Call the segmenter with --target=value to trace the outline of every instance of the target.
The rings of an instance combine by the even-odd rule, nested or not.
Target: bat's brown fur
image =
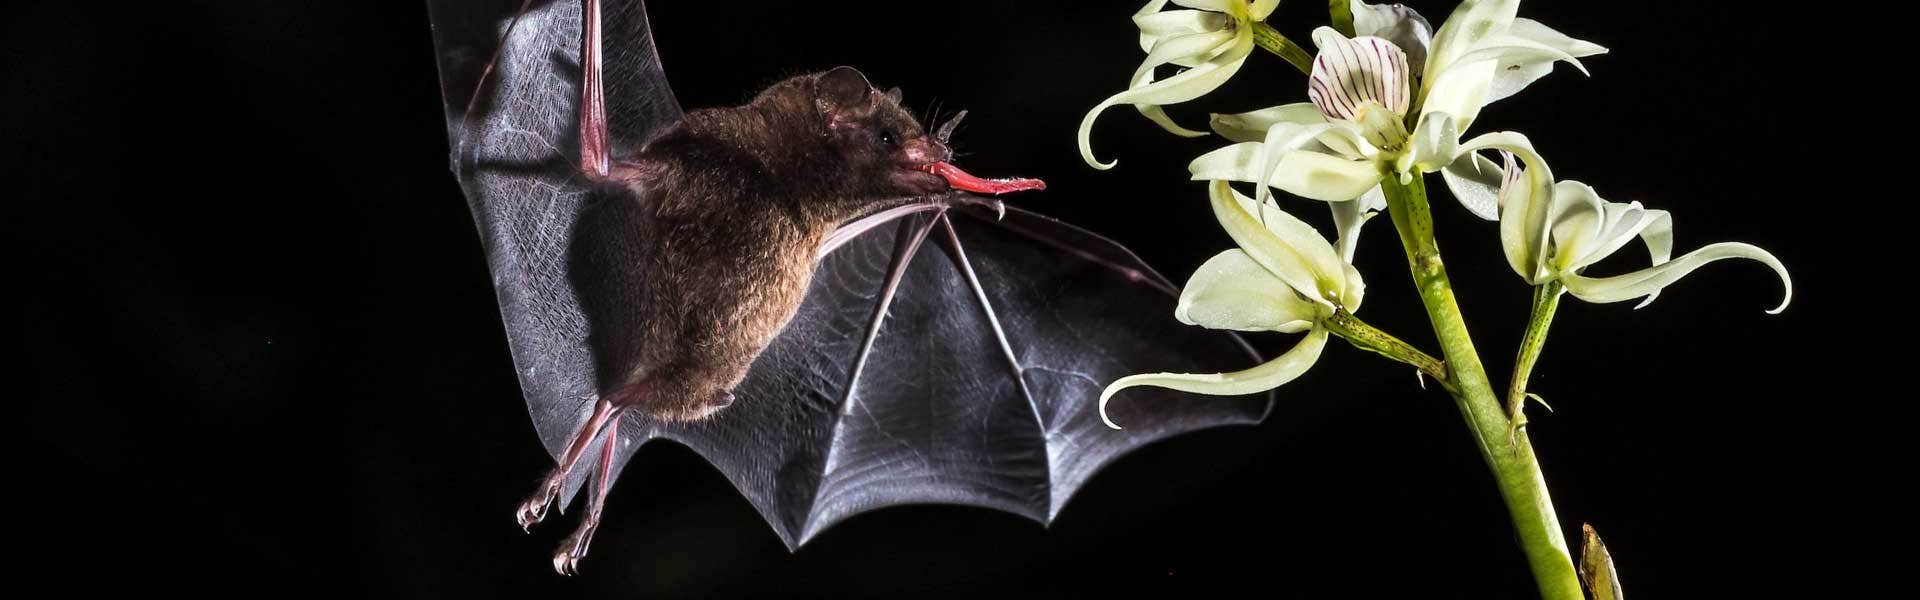
[[[896,95],[875,92],[855,70],[844,68],[799,76],[772,85],[744,106],[695,110],[624,162],[625,184],[648,217],[636,237],[648,246],[645,287],[652,304],[639,319],[642,335],[628,341],[634,363],[607,399],[666,420],[699,420],[726,406],[753,361],[798,309],[811,276],[817,247],[837,226],[865,213],[946,189],[946,181],[917,168],[946,159],[950,152],[899,105]]]

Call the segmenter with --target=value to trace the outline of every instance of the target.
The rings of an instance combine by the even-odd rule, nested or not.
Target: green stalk
[[[1515,368],[1506,399],[1508,412],[1510,416],[1509,439],[1514,438],[1527,421],[1524,414],[1524,402],[1529,396],[1527,389],[1530,375],[1542,351],[1564,287],[1560,281],[1556,279],[1536,287],[1529,324],[1525,333],[1515,361]]]
[[[1329,0],[1330,25],[1338,32],[1350,38],[1355,36],[1355,29],[1351,7],[1350,0]]]
[[[1312,69],[1312,55],[1264,22],[1259,22],[1252,25],[1252,36],[1255,43],[1260,47],[1284,59],[1304,74],[1310,74]]]
[[[1457,304],[1434,237],[1432,219],[1422,176],[1416,176],[1409,185],[1402,185],[1391,174],[1382,181],[1391,216],[1408,257],[1413,278],[1441,346],[1453,385],[1450,390],[1499,488],[1541,594],[1544,600],[1583,600],[1582,592],[1543,477],[1525,432],[1508,438],[1509,422],[1474,347]]]
[[[1405,342],[1360,320],[1344,309],[1338,309],[1333,316],[1329,317],[1324,323],[1330,331],[1358,348],[1376,353],[1396,361],[1410,365],[1450,389],[1445,363],[1417,349]]]

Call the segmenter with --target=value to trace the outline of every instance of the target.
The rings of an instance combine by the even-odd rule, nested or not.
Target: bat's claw
[[[559,492],[559,482],[553,481],[547,481],[532,495],[522,502],[516,509],[516,520],[524,531],[529,531],[532,526],[542,521],[549,507]]]
[[[597,524],[591,523],[585,523],[565,540],[564,540],[553,556],[553,566],[559,574],[569,576],[578,575],[578,563],[586,555],[589,544]]]

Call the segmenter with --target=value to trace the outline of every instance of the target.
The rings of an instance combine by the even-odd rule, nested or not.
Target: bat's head
[[[932,172],[933,165],[943,163],[951,157],[951,151],[944,141],[928,134],[919,122],[901,106],[899,88],[884,92],[875,89],[857,69],[842,66],[813,75],[816,106],[823,120],[829,145],[851,176],[844,180],[857,187],[846,192],[868,198],[922,196],[946,191],[949,187],[946,179]]]

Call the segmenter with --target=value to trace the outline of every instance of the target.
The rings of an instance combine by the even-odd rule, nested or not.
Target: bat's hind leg
[[[608,421],[609,437],[602,448],[593,479],[593,487],[587,510],[578,528],[562,542],[553,557],[553,565],[556,571],[563,575],[577,574],[578,563],[587,553],[590,542],[600,522],[606,496],[612,481],[611,472],[613,459],[619,439],[617,434],[620,418],[617,414]]]
[[[592,444],[601,434],[613,430],[607,424],[617,422],[619,414],[625,407],[603,396],[595,404],[594,410],[585,424],[575,436],[553,470],[543,480],[537,489],[516,508],[516,519],[523,529],[527,530],[544,519],[548,509],[561,492],[574,467]],[[610,448],[614,439],[610,438],[606,447]]]

